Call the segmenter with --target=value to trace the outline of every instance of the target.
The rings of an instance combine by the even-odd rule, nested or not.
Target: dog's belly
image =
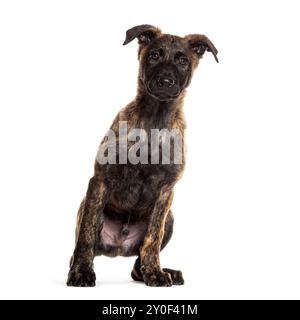
[[[99,245],[100,253],[110,256],[118,256],[116,255],[127,256],[136,255],[139,253],[139,249],[143,241],[146,232],[147,226],[145,222],[141,220],[133,222],[125,223],[120,219],[113,218],[113,220],[105,214],[103,221],[102,227],[100,233]]]

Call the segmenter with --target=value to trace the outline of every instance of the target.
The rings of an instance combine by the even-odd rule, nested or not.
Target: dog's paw
[[[143,275],[143,279],[145,283],[147,286],[166,287],[172,286],[172,279],[170,274],[161,270],[157,271],[155,271],[147,273],[144,272]]]
[[[90,268],[79,268],[78,270],[72,269],[70,271],[68,275],[67,285],[69,286],[84,287],[91,287],[95,286],[96,276],[94,271]]]
[[[163,268],[163,271],[170,274],[170,277],[171,275],[173,285],[183,285],[184,283],[184,281],[183,276],[181,271],[177,270],[170,269],[166,268]]]

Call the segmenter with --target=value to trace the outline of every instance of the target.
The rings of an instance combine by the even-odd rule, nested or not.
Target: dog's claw
[[[169,273],[172,279],[173,286],[174,285],[183,285],[184,283],[184,281],[182,273],[180,270],[176,270],[165,268],[164,267],[163,271]]]
[[[172,279],[170,274],[166,272],[162,271],[157,271],[150,274],[145,274],[143,275],[143,279],[145,283],[147,286],[166,287],[172,286]]]
[[[69,286],[84,287],[91,287],[95,286],[96,276],[93,270],[89,268],[84,270],[80,269],[77,271],[71,269],[68,275],[67,285]]]

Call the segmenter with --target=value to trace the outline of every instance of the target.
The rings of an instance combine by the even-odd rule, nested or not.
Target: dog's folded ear
[[[208,39],[205,35],[195,34],[191,34],[184,37],[188,40],[190,48],[194,54],[195,53],[198,57],[198,58],[202,58],[203,54],[207,51],[212,53],[216,61],[219,62],[217,55],[218,51],[210,39]]]
[[[126,38],[123,44],[124,45],[128,44],[130,42],[136,38],[138,38],[138,43],[141,45],[146,45],[156,38],[161,34],[161,30],[158,28],[151,25],[145,25],[147,24],[136,26],[126,31]]]

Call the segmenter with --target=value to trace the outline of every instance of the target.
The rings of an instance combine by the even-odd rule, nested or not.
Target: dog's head
[[[139,48],[138,55],[140,62],[140,67],[139,76],[148,93],[157,99],[163,101],[176,99],[180,94],[189,84],[194,70],[197,66],[199,61],[206,51],[211,52],[218,63],[217,50],[211,41],[205,35],[195,34],[188,35],[184,37],[180,37],[161,33],[160,29],[150,25],[140,25],[129,29],[126,33],[126,38],[124,44],[125,45],[132,41],[133,39],[138,38]]]

